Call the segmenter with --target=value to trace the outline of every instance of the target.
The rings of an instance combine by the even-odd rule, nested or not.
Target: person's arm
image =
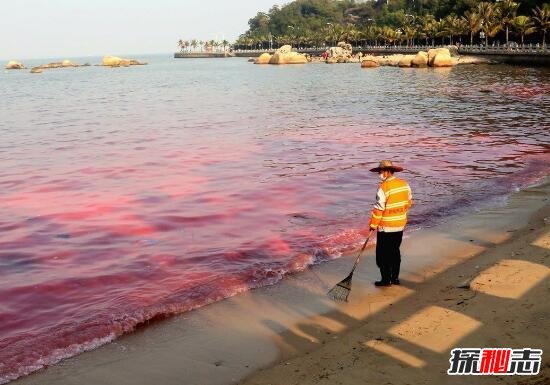
[[[408,205],[407,210],[411,208],[413,204],[412,193],[410,186],[408,186]]]
[[[376,230],[382,218],[382,215],[385,208],[386,202],[386,197],[384,192],[380,186],[376,195],[376,202],[374,206],[371,214],[371,218],[369,224],[369,228],[372,230]]]

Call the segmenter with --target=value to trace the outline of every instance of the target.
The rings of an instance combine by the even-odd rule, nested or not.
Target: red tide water
[[[449,73],[396,71],[384,67],[375,77],[369,71],[335,71],[331,66],[316,66],[265,70],[238,60],[176,63],[153,57],[150,65],[115,74],[100,68],[64,73],[52,71],[41,78],[41,84],[22,75],[0,75],[0,89],[14,105],[0,111],[4,119],[0,155],[0,384],[110,341],[152,320],[194,309],[253,288],[277,283],[287,274],[336,257],[359,246],[364,238],[357,232],[367,224],[379,177],[367,170],[385,157],[405,165],[403,176],[412,186],[415,204],[410,216],[410,228],[432,225],[448,219],[451,215],[468,213],[546,175],[550,164],[548,128],[548,71],[498,67],[454,68]],[[323,92],[322,84],[341,84],[330,92]],[[107,100],[101,90],[107,88],[115,95]]]

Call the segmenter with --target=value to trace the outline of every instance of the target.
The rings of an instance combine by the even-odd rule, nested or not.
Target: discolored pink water
[[[97,67],[45,72],[40,79],[21,73],[0,74],[0,91],[8,103],[1,107],[0,186],[0,384],[85,350],[101,345],[147,321],[196,308],[252,288],[277,283],[285,274],[334,257],[362,242],[358,230],[367,224],[378,177],[367,170],[387,157],[406,166],[402,177],[410,182],[416,203],[410,215],[410,229],[432,225],[457,214],[466,214],[548,174],[549,159],[548,144],[549,70],[499,66],[460,67],[442,71],[387,68],[367,72],[355,66],[254,67],[242,59],[178,61],[152,56],[149,66],[111,70]]]

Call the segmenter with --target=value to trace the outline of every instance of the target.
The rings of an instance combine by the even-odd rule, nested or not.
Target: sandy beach
[[[278,364],[250,376],[242,385],[311,384],[459,384],[495,383],[550,384],[550,359],[544,356],[539,376],[454,377],[447,375],[449,350],[456,347],[535,347],[547,352],[550,347],[548,321],[550,310],[548,306],[550,241],[550,206],[546,205],[534,215],[525,227],[515,230],[509,240],[501,244],[494,244],[489,241],[483,245],[484,251],[469,258],[448,260],[448,264],[435,269],[427,269],[424,276],[418,281],[409,280],[401,287],[394,286],[362,300],[362,306],[371,310],[358,326],[339,311],[306,320],[292,330],[282,333],[278,339],[281,356]],[[328,320],[350,325],[344,332],[335,331]]]
[[[404,240],[402,285],[381,289],[374,288],[372,282],[378,278],[373,256],[374,250],[370,246],[354,280],[354,287],[348,304],[333,304],[325,296],[326,291],[349,271],[353,254],[287,277],[280,284],[251,291],[182,315],[151,324],[100,348],[84,353],[14,382],[18,384],[201,384],[357,384],[361,383],[416,384],[464,383],[464,378],[447,376],[450,350],[455,347],[530,347],[548,350],[547,305],[550,207],[548,203],[550,184],[546,182],[513,194],[506,204],[486,209],[413,234]],[[467,383],[526,383],[541,384],[548,380],[548,357],[543,355],[542,373],[536,377],[469,377]],[[470,289],[458,288],[467,284]]]

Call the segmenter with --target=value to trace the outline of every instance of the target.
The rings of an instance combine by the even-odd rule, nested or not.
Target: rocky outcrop
[[[415,55],[403,55],[399,61],[398,64],[399,67],[410,67],[412,66],[412,62],[415,57]]]
[[[269,63],[271,59],[272,55],[268,53],[264,53],[254,60],[255,65],[256,64],[269,64]]]
[[[412,67],[420,68],[427,67],[428,63],[428,53],[424,51],[419,51],[414,58],[411,63]]]
[[[419,68],[426,67],[451,67],[460,64],[488,64],[493,63],[489,60],[480,58],[464,56],[452,56],[449,48],[435,48],[428,51],[420,51],[415,55],[407,55],[399,54],[379,56],[365,56],[361,62],[362,68],[368,68],[378,66],[388,66],[411,67]]]
[[[334,59],[330,62],[343,63],[347,63],[352,61],[352,48],[351,44],[343,42],[339,42],[336,47],[329,47],[327,61],[328,63],[328,59]]]
[[[30,73],[42,73],[43,71],[44,70],[40,67],[33,67],[30,71]]]
[[[23,69],[25,68],[23,64],[19,62],[15,61],[8,61],[8,62],[5,67],[5,69],[10,69],[8,70],[17,69]]]
[[[145,65],[148,63],[144,62],[140,62],[134,59],[128,59],[120,58],[115,56],[105,55],[102,61],[102,65],[104,66],[115,67],[125,67],[133,65]]]
[[[274,64],[278,65],[287,64],[304,64],[308,63],[306,56],[297,52],[293,51],[290,45],[286,45],[276,50],[276,51],[271,57],[268,64]]]

